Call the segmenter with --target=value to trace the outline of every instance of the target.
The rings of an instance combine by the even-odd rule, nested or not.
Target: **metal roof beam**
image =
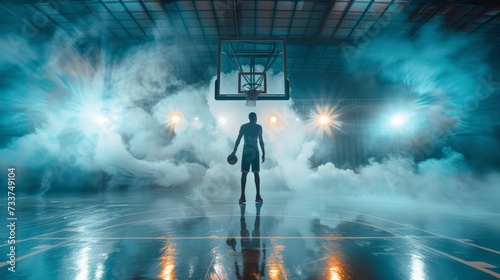
[[[331,13],[335,3],[336,3],[336,0],[330,0],[327,7],[326,7],[324,11],[320,22],[317,28],[315,35],[316,37],[320,35],[329,17],[330,13]]]

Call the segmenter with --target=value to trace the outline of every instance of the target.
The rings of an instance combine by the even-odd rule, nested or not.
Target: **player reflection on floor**
[[[250,236],[246,226],[245,213],[246,205],[242,204],[240,206],[241,213],[240,222],[240,230],[243,265],[243,275],[241,275],[239,266],[237,261],[235,259],[235,271],[237,279],[258,279],[265,276],[266,246],[264,243],[262,246],[262,255],[263,253],[262,261],[259,268],[259,262],[261,250],[260,237],[260,211],[263,204],[256,204],[256,214],[254,226],[254,230],[252,232],[252,236]],[[236,253],[236,241],[233,237],[226,240],[227,245],[230,246]]]

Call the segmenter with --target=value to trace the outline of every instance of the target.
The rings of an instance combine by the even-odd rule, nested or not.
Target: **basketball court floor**
[[[260,206],[249,200],[244,207],[237,204],[238,194],[201,200],[193,196],[192,192],[173,190],[157,190],[81,195],[53,194],[42,197],[24,197],[17,200],[17,211],[16,273],[7,272],[8,263],[1,263],[0,279],[385,279],[500,279],[500,206],[476,202],[460,203],[424,203],[410,199],[391,197],[346,197],[329,194],[300,195],[283,191],[267,191],[263,188],[264,203]],[[9,248],[5,242],[0,249],[5,253]],[[246,199],[253,197],[250,186]]]

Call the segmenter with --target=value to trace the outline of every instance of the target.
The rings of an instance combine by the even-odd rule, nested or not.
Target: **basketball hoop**
[[[247,101],[246,105],[251,107],[255,106],[256,100],[262,101],[279,100],[289,100],[290,96],[289,87],[289,82],[287,74],[286,39],[273,37],[251,38],[221,37],[218,42],[217,69],[217,77],[214,84],[215,100],[243,100]]]
[[[262,84],[254,83],[250,83],[243,85],[243,92],[246,98],[246,103],[245,105],[249,107],[255,107],[258,96],[262,90]]]
[[[256,101],[259,94],[260,93],[256,90],[246,90],[245,89],[244,94],[246,98],[246,103],[245,105],[249,107],[255,107],[256,105]]]

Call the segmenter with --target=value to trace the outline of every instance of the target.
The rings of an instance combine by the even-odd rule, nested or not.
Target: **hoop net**
[[[256,90],[246,90],[245,89],[244,94],[247,100],[245,105],[249,107],[255,107],[256,105],[256,101],[259,94],[260,93]]]
[[[255,107],[256,105],[256,101],[261,91],[262,85],[260,84],[254,83],[244,84],[243,87],[244,91],[243,92],[246,98],[246,103],[245,105],[249,107]]]

